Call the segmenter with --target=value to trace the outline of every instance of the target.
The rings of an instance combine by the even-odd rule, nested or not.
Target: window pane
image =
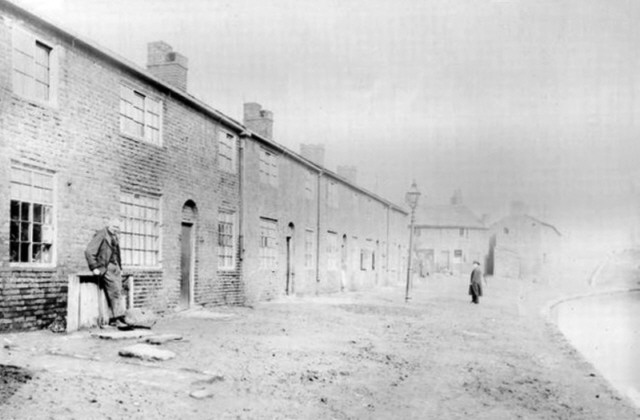
[[[16,201],[11,201],[11,210],[10,212],[11,216],[11,220],[20,220],[20,203]]]
[[[27,222],[22,222],[21,225],[21,230],[20,241],[23,242],[28,242],[29,240],[29,228],[30,224]]]
[[[49,58],[51,50],[52,49],[36,41],[36,55],[35,59],[36,63],[47,68],[49,67]]]
[[[30,74],[29,67],[33,60],[27,55],[18,50],[14,56],[14,70],[23,74]]]
[[[33,94],[36,99],[39,99],[44,101],[48,101],[49,97],[48,88],[48,86],[37,81],[34,85],[34,92]]]
[[[41,262],[44,263],[51,263],[52,259],[52,256],[51,245],[48,245],[44,244],[42,245],[41,246]]]
[[[153,219],[157,218],[159,204],[159,200],[156,198],[123,193],[121,197],[121,213],[123,220],[123,226],[121,246],[124,265],[153,265],[157,264],[158,260],[157,254],[159,245],[158,240],[158,223]]]
[[[15,242],[10,243],[10,262],[19,262],[19,243]]]
[[[32,247],[32,257],[31,261],[34,262],[41,262],[41,245],[36,245],[35,243]]]
[[[33,217],[34,217],[33,221],[37,223],[42,223],[43,219],[43,206],[40,204],[34,204],[34,213]]]
[[[144,108],[144,101],[145,97],[143,94],[134,91],[134,94],[132,100],[133,105],[140,110]]]
[[[12,183],[17,183],[31,185],[31,171],[18,167],[12,167],[11,175],[11,179]]]
[[[42,228],[42,242],[48,244],[52,244],[53,242],[53,227],[51,226],[43,225]]]
[[[20,241],[19,240],[20,236],[19,231],[20,233],[20,227],[19,223],[12,221],[10,227],[10,241],[11,243]]]
[[[43,206],[43,211],[44,209],[43,216],[43,223],[47,224],[51,224],[53,223],[52,216],[52,207],[50,206]]]
[[[20,257],[19,261],[22,262],[29,262],[29,244],[27,243],[24,243],[20,244]]]
[[[30,220],[29,219],[29,211],[30,205],[31,204],[22,202],[21,205],[21,220],[26,221]]]
[[[33,233],[32,242],[37,243],[41,243],[42,241],[42,228],[40,224],[34,224],[33,227]]]

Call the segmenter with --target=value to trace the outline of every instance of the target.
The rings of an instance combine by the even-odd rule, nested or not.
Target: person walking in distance
[[[473,261],[473,269],[470,278],[469,293],[471,296],[471,303],[479,304],[479,297],[482,296],[482,288],[483,276],[482,272],[480,268],[480,263],[477,261]]]
[[[105,289],[109,305],[112,311],[112,317],[109,322],[110,325],[118,327],[126,327],[124,306],[121,298],[122,292],[121,257],[119,243],[120,222],[118,218],[111,218],[105,228],[97,231],[87,246],[85,252],[85,256],[89,267],[93,274],[100,277],[101,283]]]

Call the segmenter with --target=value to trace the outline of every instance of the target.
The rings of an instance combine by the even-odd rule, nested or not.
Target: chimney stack
[[[357,183],[357,167],[355,166],[342,166],[342,165],[337,167],[337,174],[346,179],[352,183],[355,184]]]
[[[272,140],[273,138],[273,113],[270,111],[262,109],[261,105],[257,103],[244,103],[244,125],[259,135],[267,139]]]
[[[453,205],[461,205],[463,204],[462,193],[460,189],[456,189],[453,194],[450,200],[450,204]]]
[[[187,86],[188,59],[183,55],[173,51],[172,47],[168,44],[162,41],[156,41],[148,44],[147,48],[148,52],[147,65],[147,69],[155,76],[173,86],[181,90],[186,92]]]
[[[300,144],[300,154],[305,158],[320,166],[324,166],[325,149],[323,144]]]

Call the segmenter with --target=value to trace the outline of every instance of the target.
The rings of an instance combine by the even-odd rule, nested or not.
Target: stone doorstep
[[[183,339],[182,335],[174,334],[157,334],[145,338],[144,342],[155,345],[160,345],[172,341],[179,341]]]
[[[152,336],[156,334],[149,330],[143,329],[135,329],[133,330],[122,330],[102,331],[90,334],[94,337],[102,339],[112,340],[133,339],[137,339]]]
[[[157,346],[139,343],[124,348],[119,351],[119,355],[123,357],[130,357],[153,361],[163,361],[175,358],[176,354],[168,350],[159,349]]]

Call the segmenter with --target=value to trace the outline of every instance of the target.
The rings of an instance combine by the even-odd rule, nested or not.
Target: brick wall
[[[134,306],[149,307],[161,312],[193,304],[215,305],[236,304],[274,298],[287,292],[287,237],[290,245],[291,277],[288,292],[298,294],[339,291],[344,280],[348,288],[355,290],[388,283],[392,267],[402,265],[400,251],[406,231],[405,214],[339,180],[338,208],[328,207],[326,184],[331,175],[318,176],[318,169],[250,136],[242,140],[244,147],[243,172],[219,170],[218,137],[223,130],[239,135],[235,122],[220,123],[216,114],[127,67],[44,23],[8,8],[0,10],[0,202],[9,203],[11,195],[10,181],[12,164],[26,165],[54,174],[54,262],[43,267],[9,262],[10,206],[0,206],[0,277],[2,281],[2,330],[44,327],[58,315],[66,313],[68,277],[87,271],[83,250],[95,231],[103,227],[107,219],[121,213],[121,194],[158,197],[160,214],[159,263],[151,267],[123,267],[134,276]],[[43,104],[17,95],[12,88],[12,28],[16,24],[53,46],[58,63],[51,78],[57,85],[57,100],[52,104]],[[162,102],[162,143],[158,145],[121,133],[120,94],[122,85]],[[236,266],[230,270],[218,269],[218,223],[220,210],[236,212],[238,229],[242,219],[242,236],[236,235]],[[192,208],[193,264],[187,303],[182,302],[181,261],[182,226],[185,206]],[[266,270],[260,268],[260,217],[277,220],[277,268]],[[261,147],[270,148],[278,157],[278,186],[266,185],[259,180],[259,156]],[[338,235],[338,268],[327,269],[327,233],[330,229]],[[376,269],[361,270],[358,258],[363,247],[376,254]],[[313,267],[305,266],[305,230],[314,231]],[[346,237],[346,276],[342,277],[342,236]],[[313,190],[311,198],[305,195],[305,181],[311,173]],[[390,251],[397,248],[398,264],[393,264]]]
[[[67,282],[56,275],[55,271],[49,270],[33,270],[21,271],[15,270],[9,271],[3,269],[0,273],[0,332],[16,329],[33,329],[47,326],[59,315],[66,316],[66,300],[61,297],[67,294]]]
[[[66,310],[68,275],[87,271],[83,250],[95,231],[101,228],[109,217],[120,214],[120,195],[124,192],[160,197],[161,224],[160,265],[152,267],[123,267],[134,274],[135,306],[147,306],[162,311],[177,307],[180,295],[180,244],[182,207],[190,199],[199,210],[195,226],[195,267],[190,302],[204,304],[230,304],[243,302],[239,269],[219,276],[217,266],[217,213],[220,206],[239,212],[239,190],[238,173],[220,175],[217,164],[219,122],[166,93],[162,87],[149,83],[127,70],[104,60],[80,45],[72,45],[55,33],[4,10],[0,22],[0,183],[0,201],[7,204],[0,207],[0,249],[3,303],[2,329],[20,329],[44,326]],[[12,162],[55,173],[54,235],[55,261],[45,269],[9,263],[9,220],[10,174]],[[12,25],[19,25],[54,46],[59,54],[57,104],[53,106],[40,104],[14,94],[11,83]],[[163,142],[160,147],[122,134],[120,130],[120,87],[123,83],[163,102]],[[14,296],[17,289],[26,300],[4,299],[5,294]]]
[[[246,297],[248,301],[267,300],[284,294],[286,289],[286,236],[292,236],[292,266],[295,282],[292,292],[299,294],[315,294],[315,281],[309,283],[305,275],[304,258],[305,229],[317,230],[317,204],[315,193],[312,199],[307,199],[304,192],[306,175],[311,169],[286,156],[256,141],[249,140],[245,143],[244,154],[244,195],[246,202],[244,209],[244,248],[243,273]],[[277,246],[278,264],[274,270],[260,268],[260,217],[277,221]],[[278,176],[278,186],[262,183],[259,175],[259,158],[262,148],[266,148],[277,154]]]
[[[407,230],[404,212],[389,209],[388,205],[329,175],[321,175],[318,182],[318,173],[313,167],[300,163],[286,153],[271,149],[278,157],[279,182],[276,187],[260,182],[259,169],[259,157],[261,148],[269,147],[255,142],[248,142],[245,151],[245,196],[249,201],[245,210],[245,257],[243,270],[248,300],[271,299],[284,294],[286,289],[286,237],[292,235],[293,259],[292,267],[295,274],[295,286],[292,292],[298,295],[339,292],[343,287],[347,290],[362,290],[395,282],[400,263],[390,263],[389,247],[400,247]],[[274,270],[259,269],[259,220],[261,216],[278,221],[278,267]],[[314,268],[304,267],[304,237],[306,229],[312,229],[315,235],[319,235],[314,242]],[[338,252],[336,265],[329,267],[328,239],[329,231],[336,235]],[[313,199],[307,199],[305,192],[305,180],[308,172],[313,173]],[[328,185],[331,181],[336,184],[337,207],[328,204]],[[359,260],[363,249],[368,252],[370,259],[375,258],[375,269],[371,263],[363,270]],[[291,223],[294,228],[292,233],[289,227]],[[320,204],[318,219],[318,199]]]

